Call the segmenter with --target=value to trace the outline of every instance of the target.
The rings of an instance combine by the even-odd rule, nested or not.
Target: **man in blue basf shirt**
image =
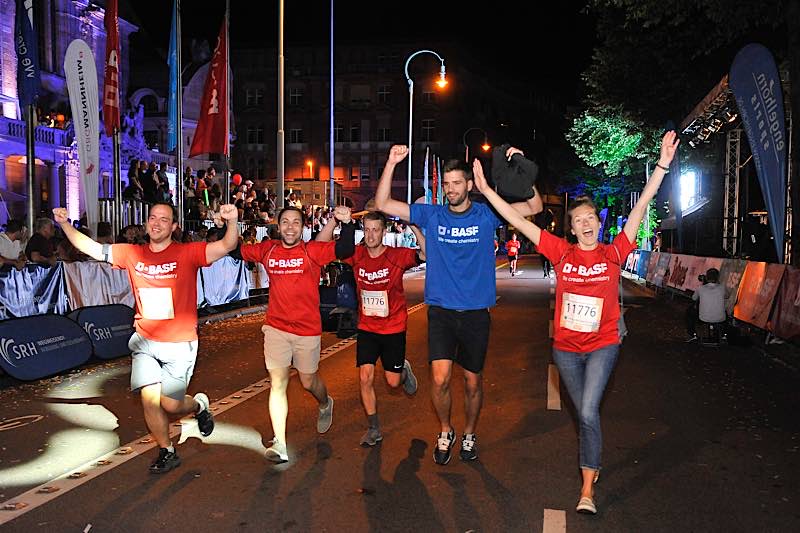
[[[447,205],[408,204],[391,198],[391,183],[395,167],[409,154],[407,146],[395,145],[391,149],[376,192],[375,200],[376,208],[384,213],[413,223],[425,231],[427,264],[425,287],[425,301],[428,306],[428,344],[432,381],[432,400],[442,428],[434,452],[434,462],[444,465],[449,462],[457,434],[450,423],[451,401],[449,385],[454,361],[462,367],[465,381],[465,424],[460,453],[461,460],[476,460],[477,454],[475,430],[482,403],[482,374],[488,343],[490,324],[489,309],[496,301],[494,234],[501,221],[486,204],[471,201],[469,195],[473,187],[472,169],[462,160],[450,160],[443,169],[442,188],[447,200]],[[512,205],[525,217],[542,211],[542,201],[536,193],[532,199]],[[509,148],[506,158],[521,151],[515,148]]]

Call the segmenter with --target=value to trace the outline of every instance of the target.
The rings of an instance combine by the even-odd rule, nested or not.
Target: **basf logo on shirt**
[[[479,225],[475,225],[466,227],[450,227],[439,225],[438,227],[439,241],[458,244],[479,242],[479,238],[478,238],[480,227]]]

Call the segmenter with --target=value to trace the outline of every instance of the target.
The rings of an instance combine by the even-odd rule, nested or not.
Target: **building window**
[[[254,179],[263,179],[265,176],[264,168],[265,170],[265,163],[263,159],[256,159],[255,164],[254,173],[250,177]]]
[[[361,129],[360,124],[353,124],[350,129],[350,142],[361,142]]]
[[[144,132],[144,139],[147,146],[151,149],[155,148],[156,150],[158,147],[158,143],[160,135],[157,130],[149,130]]]
[[[378,97],[378,103],[383,104],[390,104],[391,96],[391,85],[381,85],[378,89],[377,95]]]
[[[392,138],[391,132],[391,128],[385,127],[387,128],[378,128],[378,136],[377,140],[380,142],[391,142]]]
[[[368,181],[370,178],[370,167],[367,165],[362,165],[360,168],[360,177],[361,181]]]
[[[371,87],[367,85],[353,85],[350,89],[351,104],[364,105],[369,105],[371,102],[370,95],[370,91]]]
[[[258,125],[254,126],[247,126],[247,144],[264,144],[264,130],[263,126]]]
[[[424,91],[423,94],[423,103],[426,104],[435,104],[436,102],[436,93],[432,91]]]
[[[303,96],[303,92],[302,88],[297,87],[293,87],[289,89],[289,106],[298,106],[302,105]]]
[[[343,126],[339,125],[334,126],[334,142],[344,142]]]
[[[248,88],[246,91],[246,105],[249,107],[259,107],[263,105],[264,93],[264,88]]]
[[[289,141],[291,143],[303,143],[304,141],[303,130],[299,128],[290,130]]]
[[[430,142],[434,141],[435,135],[435,119],[422,119],[422,131],[421,140],[424,141]]]
[[[156,114],[159,112],[158,107],[158,102],[156,97],[152,95],[147,95],[140,98],[139,105],[143,106],[145,116],[151,116]]]

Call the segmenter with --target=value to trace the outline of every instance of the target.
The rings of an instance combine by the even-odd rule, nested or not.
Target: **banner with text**
[[[11,269],[0,271],[0,321],[14,317],[22,317],[52,313],[63,314],[68,311],[68,303],[65,291],[63,269],[61,264],[51,267],[47,267],[31,264],[21,270]]]
[[[756,326],[761,329],[766,329],[777,291],[785,270],[786,265],[780,264],[770,264],[762,262],[748,262],[740,283],[738,296],[734,309],[734,315],[736,319]]]
[[[124,305],[101,305],[81,308],[71,314],[74,321],[84,329],[92,344],[94,355],[101,359],[110,359],[130,354],[128,342],[134,331],[133,322],[134,312],[132,308]]]
[[[780,284],[775,305],[771,319],[772,330],[775,335],[783,339],[792,340],[800,340],[800,269],[788,265],[785,271],[782,283]]]

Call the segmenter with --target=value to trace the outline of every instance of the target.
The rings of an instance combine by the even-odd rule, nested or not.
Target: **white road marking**
[[[0,525],[7,523],[24,514],[47,503],[122,464],[156,447],[155,441],[150,434],[138,438],[109,452],[84,463],[70,473],[59,476],[4,502],[0,503]],[[211,404],[210,409],[216,416],[256,396],[269,388],[270,378],[264,378],[241,389]],[[170,424],[169,439],[174,439],[184,430],[188,436],[199,436],[196,420],[192,417],[185,418]],[[320,360],[328,358],[352,346],[356,341],[355,336],[342,340],[321,351]],[[409,315],[425,307],[424,302],[408,308]],[[213,436],[208,439],[213,443]]]
[[[548,367],[547,396],[547,410],[561,410],[560,389],[560,379],[557,367],[553,364],[549,364]]]
[[[542,533],[566,533],[566,514],[564,510],[544,509],[543,526]]]

